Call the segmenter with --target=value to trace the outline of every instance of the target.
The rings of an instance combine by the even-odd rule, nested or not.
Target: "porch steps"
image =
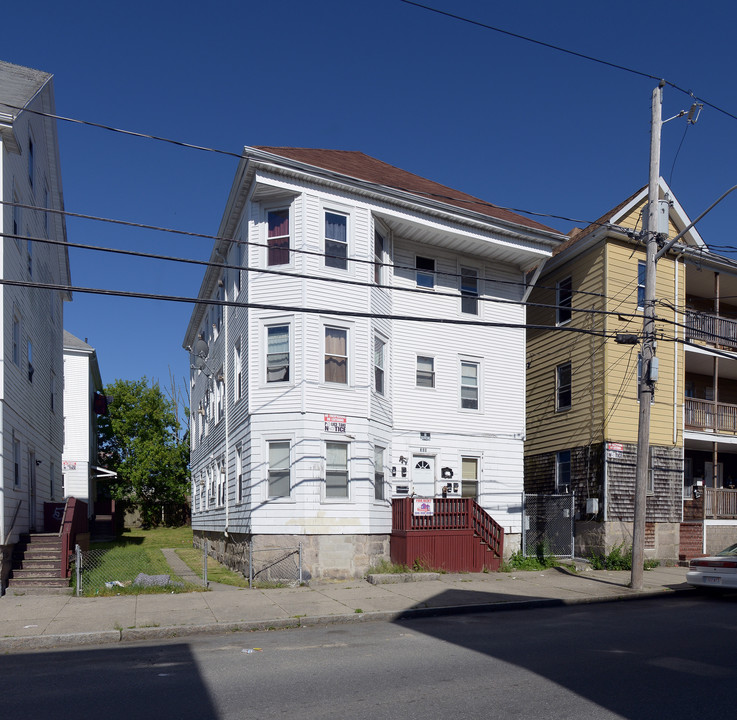
[[[29,594],[55,592],[71,592],[68,579],[61,577],[62,565],[62,541],[58,534],[50,534],[35,533],[23,535],[14,548],[13,561],[13,567],[8,584],[8,588],[13,591],[19,591]]]

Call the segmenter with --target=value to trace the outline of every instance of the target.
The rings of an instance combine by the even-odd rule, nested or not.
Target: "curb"
[[[424,618],[549,608],[617,602],[625,600],[642,600],[676,595],[694,591],[691,587],[624,593],[609,596],[562,599],[557,598],[507,601],[488,603],[439,607],[411,608],[399,611],[382,611],[257,621],[135,628],[56,635],[42,635],[0,638],[0,652],[23,650],[40,650],[180,638],[207,635],[222,635],[230,633],[293,629],[321,626],[369,622],[374,621],[397,622]]]

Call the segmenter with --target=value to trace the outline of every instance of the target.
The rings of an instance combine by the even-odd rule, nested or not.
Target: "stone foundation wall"
[[[620,521],[596,522],[578,521],[575,525],[575,556],[584,558],[595,554],[606,555],[616,546],[622,545],[625,550],[631,548],[633,540],[633,523]],[[646,559],[656,559],[664,563],[675,563],[679,555],[680,533],[680,523],[674,522],[647,523],[644,554]],[[735,527],[735,535],[737,535],[737,527]]]
[[[707,555],[716,553],[737,542],[737,525],[707,525],[704,530],[706,534],[706,553]]]
[[[227,537],[220,533],[194,530],[194,546],[202,548],[205,538],[208,542],[208,554],[235,571],[247,575],[249,559],[249,542],[253,540],[253,554],[254,570],[263,580],[293,580],[293,577],[279,577],[293,572],[297,546],[302,543],[302,580],[362,578],[371,566],[382,560],[390,561],[389,534],[361,535],[254,535],[229,533]],[[281,561],[287,554],[291,559]]]

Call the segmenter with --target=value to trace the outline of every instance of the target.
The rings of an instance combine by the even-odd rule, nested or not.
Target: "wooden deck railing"
[[[64,514],[59,533],[62,540],[61,577],[66,578],[70,577],[70,569],[69,558],[74,549],[74,546],[78,535],[88,532],[88,527],[87,504],[73,497],[68,497],[64,511]]]
[[[685,398],[685,423],[686,427],[698,429],[706,429],[721,433],[737,434],[737,405],[730,404],[692,398]]]
[[[686,316],[686,339],[699,340],[712,345],[737,349],[737,320],[732,319],[712,314],[687,311]]]
[[[708,519],[737,519],[737,490],[717,488],[704,488],[705,493],[704,500],[704,516]]]

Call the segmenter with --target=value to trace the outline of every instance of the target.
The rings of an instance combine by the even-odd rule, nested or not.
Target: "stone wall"
[[[737,542],[737,525],[733,524],[716,525],[708,524],[704,529],[706,536],[706,555],[714,554]]]
[[[578,521],[575,525],[575,554],[579,557],[588,557],[595,554],[606,555],[615,547],[621,546],[625,551],[632,547],[633,537],[633,523],[620,521],[596,522]],[[675,563],[679,556],[680,532],[680,523],[676,522],[647,523],[644,553],[646,559],[656,559],[665,564]]]

